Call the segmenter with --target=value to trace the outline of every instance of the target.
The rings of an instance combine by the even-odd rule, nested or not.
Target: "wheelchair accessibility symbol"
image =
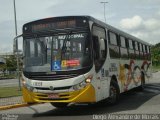
[[[61,70],[61,62],[59,61],[54,61],[52,64],[52,70]]]

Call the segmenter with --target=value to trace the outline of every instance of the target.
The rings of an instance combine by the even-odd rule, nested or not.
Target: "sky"
[[[18,34],[22,34],[22,27],[25,23],[36,20],[44,18],[59,16],[80,15],[89,15],[94,17],[104,22],[104,8],[102,1],[108,2],[105,7],[106,7],[105,13],[106,17],[106,22],[111,25],[119,29],[135,36],[153,45],[160,42],[160,0],[14,0],[16,1],[17,23],[18,29]],[[14,13],[13,0],[0,0],[0,53],[13,52],[13,39],[15,36]],[[19,42],[19,48],[22,48],[22,42]]]

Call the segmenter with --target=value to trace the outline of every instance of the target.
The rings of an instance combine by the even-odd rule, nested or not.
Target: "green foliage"
[[[4,72],[6,68],[6,64],[0,64],[0,71],[3,71]]]
[[[22,91],[19,90],[19,87],[0,87],[0,98],[7,97],[17,96],[21,96],[22,95]]]
[[[7,59],[6,57],[6,69],[9,71],[16,71],[17,65],[16,58],[13,54],[11,57],[10,55]]]
[[[151,47],[152,60],[153,64],[153,65],[157,66],[160,65],[160,43],[157,44]]]
[[[13,55],[9,56],[8,56],[4,59],[6,60],[6,64],[0,64],[0,70],[4,72],[5,70],[10,71],[16,71],[17,67],[17,61],[15,56]]]

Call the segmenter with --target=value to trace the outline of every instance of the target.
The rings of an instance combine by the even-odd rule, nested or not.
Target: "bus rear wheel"
[[[113,104],[111,105],[118,103],[119,99],[120,92],[119,87],[117,83],[118,82],[112,81],[110,84],[110,91],[108,100],[109,104]]]
[[[57,108],[63,108],[67,107],[68,103],[51,103],[51,105]]]
[[[141,85],[139,86],[139,90],[142,91],[144,90],[145,81],[145,77],[144,73],[141,73]]]

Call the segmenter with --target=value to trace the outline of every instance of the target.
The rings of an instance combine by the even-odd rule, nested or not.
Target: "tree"
[[[16,56],[12,55],[6,58],[6,69],[9,71],[16,71],[17,67],[17,65]]]
[[[153,65],[157,65],[155,66],[160,65],[160,43],[157,44],[151,47],[152,60],[153,64]]]
[[[0,71],[3,72],[3,76],[4,75],[6,68],[6,64],[5,63],[1,64],[3,63],[0,63]]]

